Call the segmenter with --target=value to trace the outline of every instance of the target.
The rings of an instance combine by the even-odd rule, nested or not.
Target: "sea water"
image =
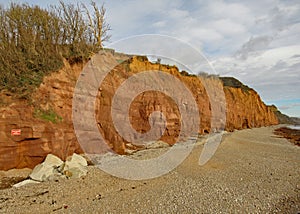
[[[287,128],[298,130],[300,130],[300,125],[289,125],[291,126],[287,126]]]

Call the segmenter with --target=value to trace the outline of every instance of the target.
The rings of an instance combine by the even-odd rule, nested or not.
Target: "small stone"
[[[130,155],[134,154],[137,150],[125,149],[125,153],[128,155]]]
[[[165,148],[169,147],[169,144],[163,141],[149,141],[151,142],[147,142],[145,145],[145,148],[148,149],[152,149]]]
[[[35,181],[30,179],[25,180],[23,181],[13,185],[13,187],[17,188],[21,187],[25,185],[32,184],[36,184],[41,183],[39,181]]]

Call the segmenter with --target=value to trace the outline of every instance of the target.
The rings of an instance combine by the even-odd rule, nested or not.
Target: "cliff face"
[[[32,95],[31,104],[27,101],[17,100],[13,98],[12,94],[4,92],[0,92],[0,170],[7,170],[13,168],[22,168],[27,167],[32,168],[43,161],[47,154],[51,153],[64,159],[75,152],[80,153],[82,151],[78,143],[73,129],[73,125],[71,119],[71,112],[73,92],[77,77],[83,66],[76,66],[70,67],[66,62],[66,67],[59,72],[53,73],[45,78],[43,83],[37,91]],[[21,134],[15,136],[10,133],[13,130],[21,130]],[[47,122],[50,120],[54,122]]]
[[[145,57],[134,57],[128,62],[118,66],[105,78],[101,87],[102,89],[98,95],[97,109],[99,109],[97,116],[97,120],[100,126],[99,130],[106,139],[111,148],[122,154],[126,151],[126,146],[135,147],[121,137],[120,137],[114,128],[112,119],[110,114],[113,96],[124,81],[134,74],[145,71],[158,70],[171,74],[183,82],[192,93],[196,101],[199,111],[200,120],[198,133],[203,134],[222,128],[221,121],[216,121],[215,124],[211,124],[213,119],[219,120],[222,119],[222,111],[226,116],[225,130],[230,131],[237,129],[251,128],[278,124],[278,120],[269,107],[264,104],[257,93],[233,78],[225,78],[207,77],[185,76],[181,74],[175,66],[167,66],[149,62]],[[141,133],[144,133],[150,130],[149,119],[150,114],[154,111],[161,111],[165,116],[167,121],[166,126],[166,131],[160,139],[172,145],[175,143],[181,129],[180,125],[181,119],[178,108],[173,100],[160,92],[149,91],[140,94],[133,99],[129,113],[130,121],[133,128]],[[209,98],[207,91],[210,88],[210,96],[214,96],[219,97],[216,88],[220,88],[224,91],[225,99],[221,105],[213,106],[209,101],[212,97]],[[215,116],[212,118],[212,108],[217,108],[214,112]],[[132,135],[130,139],[135,139]]]
[[[278,123],[278,119],[269,107],[264,104],[261,100],[257,92],[251,89],[248,91],[244,91],[240,88],[224,87],[226,98],[227,105],[226,124],[226,130],[231,131],[235,129],[241,129],[257,127],[273,125]]]
[[[247,86],[243,85],[241,82],[234,78],[230,77],[220,77],[221,81],[223,82],[225,95],[226,95],[227,111],[227,119],[226,128],[228,131],[232,131],[235,129],[241,129],[257,127],[266,126],[276,124],[278,124],[279,121],[271,107],[264,104],[261,99],[257,92]]]
[[[32,97],[32,105],[19,101],[14,100],[8,95],[3,92],[0,96],[2,100],[0,123],[0,169],[31,167],[41,162],[48,153],[52,153],[64,159],[70,154],[81,151],[74,132],[72,122],[72,101],[74,88],[79,74],[83,68],[83,64],[71,66],[66,63],[66,68],[45,78],[43,83]],[[134,57],[119,65],[108,74],[99,88],[95,110],[99,131],[105,139],[110,148],[121,154],[126,153],[126,148],[132,148],[136,146],[125,140],[116,132],[112,119],[111,112],[112,99],[118,88],[132,75],[147,70],[160,70],[176,77],[190,90],[196,102],[200,115],[198,132],[202,134],[211,132],[211,122],[222,114],[226,114],[226,130],[240,129],[272,125],[278,123],[276,116],[261,100],[258,94],[252,89],[241,87],[240,85],[228,84],[228,81],[210,77],[199,77],[181,74],[176,67],[152,63],[144,57]],[[160,139],[170,144],[175,143],[181,129],[181,118],[178,107],[172,99],[161,92],[153,91],[148,91],[140,94],[133,99],[130,105],[129,116],[132,127],[138,132],[144,133],[150,130],[149,117],[153,111],[162,111],[166,119],[166,130]],[[216,107],[208,101],[213,98],[209,97],[207,91],[210,86],[219,88],[224,86],[225,99],[220,107]],[[59,119],[55,123],[45,121],[36,116],[37,109],[42,112],[54,111]],[[11,129],[22,129],[21,136],[11,136]],[[222,128],[220,121],[215,121],[216,126]],[[210,96],[218,97],[217,93],[210,93]],[[106,53],[106,57],[113,57],[110,53]],[[194,118],[188,118],[190,122]]]
[[[134,57],[129,61],[119,65],[105,78],[100,87],[101,89],[98,95],[96,110],[97,112],[97,121],[99,125],[99,131],[104,137],[111,148],[121,154],[125,154],[126,145],[130,147],[135,147],[129,142],[125,141],[115,130],[111,114],[111,109],[113,96],[124,81],[134,74],[137,73],[149,70],[159,70],[171,74],[179,79],[187,86],[194,96],[200,111],[200,133],[208,133],[210,130],[210,105],[207,101],[208,97],[202,84],[198,77],[181,76],[176,66],[166,66],[149,62],[145,57]],[[130,107],[129,114],[130,121],[133,128],[140,133],[144,133],[150,130],[149,117],[153,111],[161,111],[167,119],[166,130],[160,139],[172,145],[175,143],[181,129],[180,124],[180,118],[179,110],[174,101],[169,97],[158,91],[148,91],[140,94],[133,99]],[[136,136],[127,136],[128,138],[132,139]],[[158,130],[158,132],[163,132],[163,130]]]

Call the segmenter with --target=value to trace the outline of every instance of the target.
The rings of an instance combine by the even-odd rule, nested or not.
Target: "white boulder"
[[[61,172],[63,168],[64,164],[64,162],[59,158],[54,155],[50,154],[48,154],[44,162],[40,164],[37,165],[33,170],[29,176],[32,179],[36,181],[40,181],[41,182],[49,180],[53,180],[61,176]]]
[[[65,163],[63,171],[64,175],[68,177],[69,178],[79,178],[86,175],[88,171],[87,166],[88,165],[86,159],[83,157],[75,153],[72,156],[68,157]]]

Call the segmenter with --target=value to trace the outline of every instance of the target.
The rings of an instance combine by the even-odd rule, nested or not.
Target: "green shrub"
[[[248,93],[251,88],[246,85],[245,85],[238,80],[232,77],[220,77],[221,81],[222,81],[224,86],[226,87],[241,88],[243,92]]]
[[[55,123],[62,122],[63,118],[58,115],[53,109],[45,110],[47,111],[40,109],[35,109],[34,113],[34,117],[40,119],[50,122]]]
[[[102,42],[110,38],[107,34],[109,27],[104,20],[105,10],[103,6],[99,9],[94,2],[91,3],[94,13],[90,14],[85,5],[79,4],[67,4],[61,1],[59,6],[53,6],[46,10],[39,7],[26,4],[11,3],[8,8],[3,8],[0,4],[0,91],[6,89],[14,93],[16,97],[23,98],[28,98],[36,87],[40,85],[45,75],[58,70],[63,67],[63,58],[66,58],[72,64],[84,61],[90,58],[93,54],[102,48]]]

